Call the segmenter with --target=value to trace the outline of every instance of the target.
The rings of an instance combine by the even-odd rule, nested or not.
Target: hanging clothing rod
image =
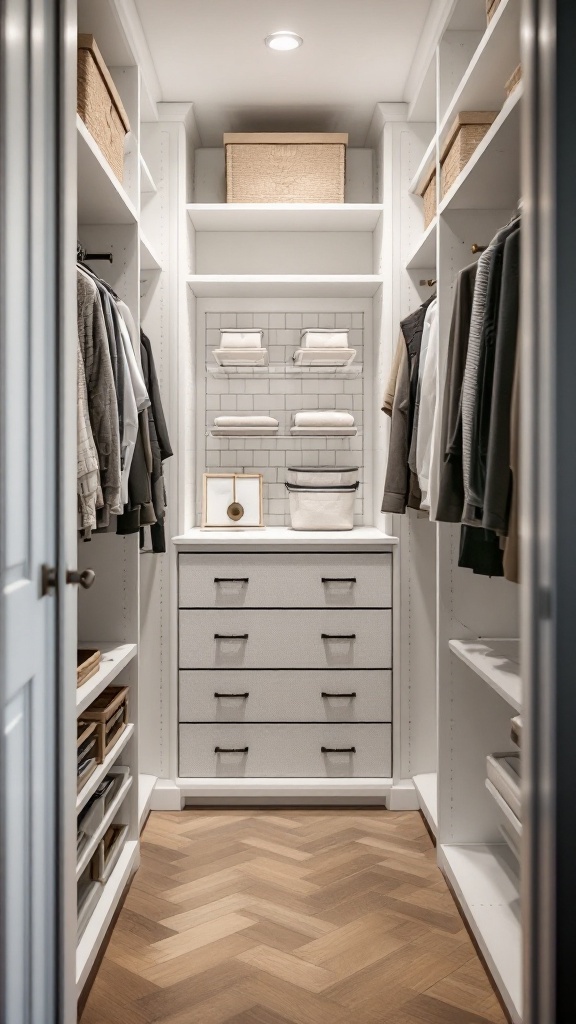
[[[84,248],[78,245],[77,248],[77,260],[81,262],[90,261],[107,261],[111,263],[113,262],[113,255],[110,253],[97,253],[95,254],[87,253]]]
[[[435,286],[437,282],[436,279],[430,279],[421,279],[419,282],[420,286],[424,286],[431,287]]]
[[[486,250],[487,246],[484,246],[473,243],[471,247],[471,250],[472,254],[482,253]]]

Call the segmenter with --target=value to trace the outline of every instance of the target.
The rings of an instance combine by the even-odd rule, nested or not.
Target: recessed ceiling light
[[[292,50],[300,47],[303,43],[303,39],[295,33],[290,31],[278,31],[267,36],[265,42],[268,47],[275,50],[284,51]]]

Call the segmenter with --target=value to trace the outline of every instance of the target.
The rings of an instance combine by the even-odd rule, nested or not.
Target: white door
[[[6,1024],[62,1024],[72,1020],[64,971],[71,971],[62,924],[72,912],[66,907],[62,865],[69,861],[64,818],[70,816],[62,784],[65,758],[73,768],[73,736],[59,735],[60,724],[70,719],[65,683],[69,679],[70,657],[62,654],[62,639],[70,631],[62,614],[72,606],[64,584],[66,555],[61,543],[64,532],[59,510],[63,505],[62,475],[67,476],[62,444],[62,376],[66,371],[71,312],[63,276],[62,246],[68,233],[61,200],[66,164],[63,97],[66,91],[65,6],[40,0],[4,0],[0,7],[0,625],[0,1020]]]

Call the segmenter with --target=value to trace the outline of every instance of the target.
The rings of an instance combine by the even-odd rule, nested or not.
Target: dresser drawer
[[[200,668],[221,669],[244,668],[310,668],[391,668],[391,612],[387,610],[352,611],[346,610],[244,610],[181,610],[179,614],[179,668],[184,669]]]
[[[392,557],[391,553],[297,554],[288,552],[253,554],[181,554],[179,560],[179,605],[183,608],[272,608],[281,607],[348,608],[390,608],[392,601]]]
[[[387,724],[286,725],[266,724],[181,724],[180,729],[179,771],[182,778],[258,778],[387,778],[391,776],[391,726]]]
[[[320,723],[389,722],[391,718],[391,672],[383,670],[325,671],[295,671],[289,670],[255,671],[238,671],[199,670],[179,672],[179,717],[181,722],[249,722],[299,722]]]

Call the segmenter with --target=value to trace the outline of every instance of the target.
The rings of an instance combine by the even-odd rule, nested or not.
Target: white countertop
[[[222,550],[255,549],[304,548],[308,550],[318,550],[338,548],[375,550],[381,548],[387,548],[398,543],[398,538],[386,535],[375,527],[359,527],[349,531],[298,531],[285,527],[270,527],[262,529],[246,529],[238,528],[206,529],[194,528],[179,536],[174,537],[172,541],[178,548],[195,549],[217,548]]]

